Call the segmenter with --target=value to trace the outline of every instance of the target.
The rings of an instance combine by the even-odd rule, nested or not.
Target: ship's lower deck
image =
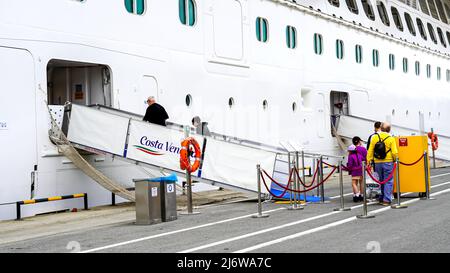
[[[408,209],[396,210],[374,204],[369,206],[369,211],[377,217],[373,219],[360,220],[354,217],[362,212],[361,203],[353,204],[350,193],[345,196],[346,206],[353,208],[348,212],[333,212],[333,208],[339,207],[338,188],[336,181],[326,187],[326,194],[332,198],[329,204],[310,204],[302,211],[288,211],[285,206],[272,203],[264,203],[264,210],[270,214],[270,218],[254,219],[250,216],[256,212],[256,203],[247,202],[204,207],[199,209],[202,214],[193,216],[180,215],[177,221],[148,226],[137,226],[133,224],[134,218],[134,207],[116,208],[114,213],[104,212],[103,217],[99,217],[98,212],[90,211],[80,213],[85,219],[79,224],[58,229],[49,224],[47,232],[42,231],[30,240],[17,237],[15,242],[0,244],[0,252],[69,252],[74,249],[86,252],[232,252],[240,251],[251,252],[368,252],[376,251],[387,252],[450,252],[450,240],[448,233],[450,202],[448,197],[450,192],[450,168],[440,168],[431,171],[433,201],[418,200],[416,193],[403,197],[402,202],[409,205]],[[53,218],[61,215],[52,215],[41,217],[39,221],[49,223]],[[350,180],[345,177],[345,194],[350,192]],[[16,224],[12,222],[3,222],[0,226],[0,233],[8,235],[1,230],[5,223]],[[53,219],[57,226],[65,224]],[[22,227],[27,223],[21,222]]]

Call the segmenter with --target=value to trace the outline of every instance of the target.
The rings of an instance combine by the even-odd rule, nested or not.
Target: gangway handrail
[[[224,141],[230,143],[237,143],[241,145],[254,148],[258,148],[269,151],[274,152],[285,152],[282,148],[276,146],[270,145],[255,141],[236,137],[218,133],[214,132],[211,132],[211,135],[214,139]],[[121,113],[134,117],[138,120],[142,120],[143,116],[138,114],[123,110],[117,109],[112,107],[99,104],[92,104],[87,107],[95,107],[99,109],[103,108],[109,110],[116,112]],[[168,121],[166,124],[168,128],[174,128],[180,130],[184,130],[185,125],[183,125]],[[192,133],[194,130],[190,125],[189,127]]]
[[[238,142],[239,145],[241,145],[253,148],[259,148],[263,150],[274,152],[280,154],[287,155],[286,149],[282,147],[275,146],[251,140],[239,138],[234,136],[231,136],[214,132],[211,132],[211,135],[214,139],[231,143],[235,143],[234,141]],[[128,116],[133,116],[138,120],[142,120],[143,116],[138,114],[104,105],[98,104],[92,104],[87,107],[96,107],[100,109],[102,108],[116,112],[125,114]],[[314,152],[310,152],[304,151],[304,155],[309,158],[317,158],[321,156],[323,157],[330,158],[340,159],[344,156],[339,156]],[[170,121],[166,123],[169,128],[175,128],[180,130],[184,130],[184,125],[178,124]],[[189,126],[192,132],[193,128]]]
[[[420,129],[415,129],[399,125],[393,124],[390,126],[394,127],[410,131],[420,132]],[[374,120],[367,118],[351,115],[340,115],[342,116],[346,116],[357,119],[363,120],[365,121],[376,122],[376,120]],[[435,134],[439,137],[450,139],[450,136],[448,136],[440,134]]]

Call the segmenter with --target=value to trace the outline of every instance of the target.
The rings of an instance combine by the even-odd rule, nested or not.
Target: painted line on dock
[[[328,229],[334,227],[341,225],[357,220],[357,216],[353,216],[348,218],[325,225],[297,233],[274,240],[263,243],[250,247],[233,252],[234,253],[245,253],[256,250],[276,244],[278,244],[290,240],[314,233]],[[372,211],[371,210],[370,214],[377,214],[391,209],[391,207],[387,207]],[[435,196],[450,192],[450,189],[447,189],[431,194],[431,196]],[[420,198],[416,198],[414,199],[402,203],[404,204],[411,204],[420,201]]]
[[[154,235],[131,240],[105,246],[78,252],[79,253],[91,253],[122,246],[140,242],[158,238],[175,234],[193,230],[212,226],[220,224],[234,221],[242,219],[248,218],[256,214],[256,213],[246,215],[242,216],[223,220],[202,225],[192,227],[173,231],[168,232]],[[285,207],[281,208],[271,210],[265,211],[263,212],[267,213],[274,212],[288,209]],[[334,212],[332,213],[327,213],[327,215],[332,215],[340,212]],[[430,187],[432,188],[442,185],[440,184],[436,185]],[[353,208],[362,206],[363,205],[358,205]],[[449,184],[450,182],[444,182]],[[320,215],[315,217],[322,216]],[[368,203],[371,204],[373,203]]]
[[[127,245],[144,241],[162,237],[171,235],[179,233],[193,230],[212,226],[225,223],[234,221],[242,219],[249,218],[257,214],[255,213],[242,216],[223,220],[202,225],[192,227],[173,231],[168,232],[131,240],[105,246],[78,252],[79,253],[89,253],[117,247]],[[284,208],[279,208],[267,211],[263,211],[263,213],[268,213],[288,209],[283,207]]]
[[[331,212],[315,216],[297,221],[278,226],[273,227],[250,233],[222,240],[192,248],[178,252],[179,253],[189,253],[205,249],[224,244],[254,236],[277,230],[312,221],[330,216],[341,213],[340,211]],[[445,185],[450,184],[450,180],[449,182],[444,182],[444,183],[432,186],[431,188]],[[349,208],[352,210],[364,206],[360,204]],[[373,205],[379,202],[369,202],[368,205]],[[404,193],[405,196],[412,193]]]
[[[341,213],[339,210],[315,216],[297,221],[270,228],[265,229],[258,231],[227,239],[200,246],[182,251],[177,253],[188,253],[197,251],[216,246],[235,241],[258,235],[277,230],[292,226],[301,224],[312,221],[330,216]],[[351,210],[364,206],[361,204],[349,208],[353,209]],[[376,202],[370,202],[369,205],[378,203]]]

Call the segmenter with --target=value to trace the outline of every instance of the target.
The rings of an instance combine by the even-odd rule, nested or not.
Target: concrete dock
[[[333,208],[339,207],[339,191],[336,178],[325,186],[326,195],[331,198],[331,202],[324,204],[307,204],[304,210],[287,210],[288,206],[265,202],[262,209],[271,217],[258,219],[251,218],[256,212],[256,202],[237,202],[200,206],[196,209],[202,214],[190,216],[180,215],[178,220],[150,226],[138,226],[134,224],[135,217],[134,206],[130,205],[97,208],[87,211],[56,214],[27,218],[23,221],[12,221],[0,222],[0,252],[83,252],[87,253],[100,252],[212,252],[216,253],[229,252],[251,253],[256,252],[389,252],[450,252],[450,238],[448,230],[450,223],[450,168],[440,168],[431,171],[432,188],[430,193],[436,200],[419,200],[416,193],[404,196],[401,201],[409,206],[405,209],[396,210],[373,203],[369,207],[369,212],[377,217],[370,219],[357,219],[356,215],[362,214],[362,203],[353,203],[349,177],[345,177],[345,203],[353,210],[346,212],[334,212]]]

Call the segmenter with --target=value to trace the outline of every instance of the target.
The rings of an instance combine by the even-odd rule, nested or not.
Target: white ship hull
[[[372,22],[362,14],[356,17],[345,8],[336,9],[325,1],[297,1],[300,5],[294,5],[284,1],[256,0],[196,1],[196,24],[192,27],[181,24],[178,15],[178,1],[147,0],[147,12],[141,16],[128,13],[122,1],[99,0],[95,1],[10,1],[0,0],[0,124],[0,174],[0,219],[15,219],[14,202],[30,198],[89,192],[91,205],[109,204],[111,196],[62,157],[48,138],[49,120],[47,104],[62,104],[67,100],[82,104],[105,104],[130,112],[143,113],[146,106],[144,100],[153,94],[169,113],[170,121],[181,124],[190,124],[192,117],[197,115],[208,122],[211,131],[278,146],[281,141],[288,141],[309,151],[338,154],[339,148],[331,132],[330,114],[337,114],[330,95],[332,91],[346,93],[345,111],[351,115],[371,120],[391,120],[395,125],[418,130],[420,113],[424,115],[424,130],[433,129],[442,136],[441,145],[449,145],[450,129],[450,81],[446,78],[450,65],[449,48],[440,48],[431,41],[419,41],[420,37],[408,38],[392,27],[388,29],[378,21]],[[91,156],[92,164],[106,174],[125,184],[131,185],[131,178],[149,175],[141,168],[99,156]],[[69,204],[78,205],[76,200],[23,207],[23,216],[65,208]],[[269,19],[269,41],[261,44],[255,37],[255,19],[260,16]],[[296,49],[286,48],[285,25],[297,26],[298,44]],[[322,34],[324,46],[323,55],[314,54],[314,33]],[[336,58],[335,39],[345,40],[345,56],[343,60]],[[393,5],[416,16],[422,16],[420,12],[396,1],[390,1],[388,6]],[[355,63],[354,47],[357,43],[363,46],[363,63]],[[372,65],[372,49],[378,49],[380,53],[379,68]],[[388,66],[388,54],[395,54],[397,67],[392,72]],[[402,72],[402,60],[406,56],[409,61],[409,73]],[[421,64],[421,76],[414,75],[414,63],[417,59]],[[432,67],[432,78],[426,78],[426,64]],[[441,67],[442,79],[436,80],[436,68]],[[445,32],[450,30],[448,25],[436,22]],[[438,151],[437,155],[446,160],[449,156]],[[311,5],[321,13],[302,7]],[[109,71],[109,77],[103,73],[103,67]],[[192,104],[186,106],[187,95]]]

